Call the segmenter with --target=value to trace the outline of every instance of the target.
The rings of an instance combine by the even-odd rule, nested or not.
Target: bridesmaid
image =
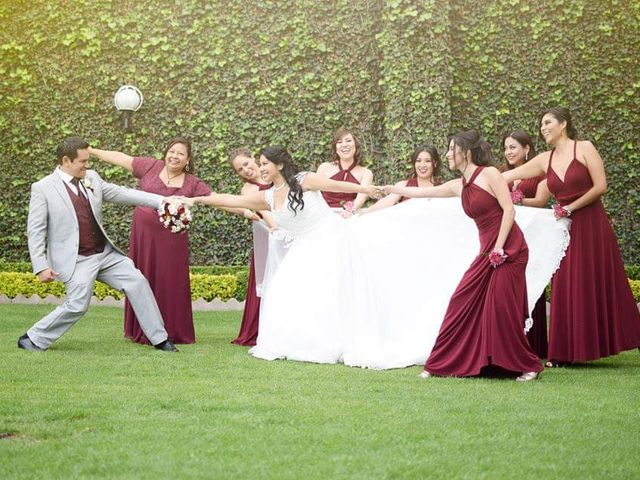
[[[548,188],[559,203],[554,208],[557,217],[571,217],[571,242],[552,282],[549,342],[547,367],[554,367],[598,359],[640,346],[640,315],[625,274],[624,267],[614,233],[606,214],[601,199],[607,189],[606,175],[601,157],[590,141],[578,141],[570,112],[566,108],[556,107],[543,112],[540,122],[540,136],[554,149],[543,153],[521,166],[503,174],[507,181],[532,178],[546,173]]]
[[[249,272],[249,277],[246,294],[244,311],[239,333],[236,339],[232,343],[245,346],[255,346],[258,335],[260,300],[256,293],[255,266],[255,257],[252,251]],[[248,195],[271,188],[274,184],[263,181],[254,157],[248,149],[242,148],[232,152],[229,158],[230,165],[243,181],[241,195]],[[271,229],[277,227],[269,211],[262,211],[254,218],[247,216],[253,212],[249,211],[245,216],[256,220],[263,219]]]
[[[321,164],[317,170],[318,174],[333,180],[348,182],[365,186],[371,185],[373,181],[373,174],[369,169],[361,165],[362,161],[362,147],[356,137],[348,129],[340,128],[334,134],[329,161]],[[351,216],[352,212],[362,207],[368,198],[367,194],[361,193],[331,192],[326,191],[321,193],[329,206],[338,210],[345,218]],[[353,202],[352,209],[344,209],[348,202]]]
[[[408,179],[397,183],[395,186],[402,187],[430,187],[439,185],[440,159],[437,149],[432,145],[420,145],[415,149],[410,158],[411,163],[414,171]],[[363,213],[367,213],[394,205],[409,199],[397,194],[390,194],[379,200],[373,205],[367,209],[363,209]]]
[[[490,147],[475,130],[455,134],[450,141],[447,157],[450,168],[459,170],[464,178],[452,180],[440,186],[427,188],[389,187],[390,192],[412,197],[442,197],[461,196],[464,212],[474,220],[478,228],[481,250],[464,275],[451,299],[435,344],[427,361],[422,376],[426,378],[432,375],[466,377],[505,371],[517,375],[517,381],[534,380],[542,369],[539,359],[532,351],[525,336],[523,327],[527,312],[525,271],[528,259],[528,248],[521,230],[514,221],[515,213],[507,185],[497,169],[488,166],[491,158]]]
[[[188,233],[174,234],[162,226],[158,219],[157,210],[147,207],[135,207],[130,237],[129,256],[147,279],[156,298],[169,338],[175,343],[186,344],[195,343],[195,331],[193,322],[189,270],[189,246]],[[139,179],[141,190],[166,196],[178,195],[191,197],[211,194],[211,188],[205,183],[193,174],[193,161],[191,145],[187,138],[177,137],[169,142],[165,149],[162,160],[145,157],[132,157],[124,153],[90,148],[89,153],[105,162],[122,167],[131,172]],[[126,300],[124,330],[125,336],[138,343],[149,344],[148,340],[141,329],[131,305]]]
[[[503,137],[502,143],[504,148],[505,164],[503,171],[511,170],[520,166],[536,156],[535,147],[531,138],[524,130],[518,129]],[[525,206],[538,207],[545,207],[551,196],[544,175],[527,179],[514,181],[510,186],[514,202]],[[546,298],[544,291],[536,304],[531,314],[533,325],[526,335],[534,352],[541,358],[547,358],[547,332]]]

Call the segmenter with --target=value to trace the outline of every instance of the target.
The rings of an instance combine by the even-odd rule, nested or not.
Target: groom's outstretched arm
[[[161,206],[163,201],[163,196],[138,190],[120,186],[104,181],[96,172],[92,172],[91,176],[88,177],[90,181],[99,183],[102,193],[102,197],[104,201],[120,204],[131,205],[139,205],[153,208],[157,208]]]

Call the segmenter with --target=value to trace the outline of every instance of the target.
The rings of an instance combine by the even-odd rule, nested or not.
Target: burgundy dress
[[[410,177],[406,182],[405,186],[408,187],[418,187],[418,181],[417,177]],[[403,202],[410,199],[410,197],[408,197],[402,196],[399,201],[399,202]]]
[[[406,182],[405,186],[408,187],[419,187],[418,178],[416,177],[410,177]],[[402,196],[399,201],[399,202],[403,202],[412,198],[408,197]],[[432,180],[433,186],[437,186],[440,185],[440,182],[436,180],[435,182],[432,178]]]
[[[533,325],[527,334],[527,338],[533,350],[539,358],[547,358],[548,341],[547,338],[547,325],[546,302],[546,296],[544,291],[536,303],[531,315],[533,320]],[[538,186],[541,181],[545,180],[545,175],[522,180],[516,188],[522,192],[525,198],[535,198]]]
[[[549,344],[548,359],[560,362],[581,362],[598,359],[640,346],[640,314],[628,283],[615,235],[607,217],[601,199],[571,213],[571,240],[564,257],[552,280]],[[552,166],[553,150],[550,155],[547,173],[548,186],[561,206],[569,204],[581,196],[594,185],[587,167],[576,159],[576,141],[572,160],[566,170],[564,181],[559,178]]]
[[[322,196],[331,208],[342,208],[347,201],[354,201],[358,194],[356,193],[332,192],[322,192]],[[356,184],[361,184],[351,172],[356,165],[355,161],[348,169],[343,169],[339,160],[337,164],[339,171],[329,179],[348,182]]]
[[[252,252],[249,270],[249,275],[242,321],[237,338],[232,341],[232,343],[245,346],[255,346],[258,334],[259,324],[260,296],[259,298],[256,293],[255,273],[254,263],[255,259]],[[253,182],[248,182],[258,186],[260,191],[271,188],[273,184],[261,184]]]
[[[508,257],[505,263],[495,268],[490,265],[488,255],[492,250],[499,233],[503,212],[496,198],[473,182],[484,167],[478,167],[467,183],[463,178],[462,205],[465,213],[475,221],[479,232],[480,252],[462,278],[451,299],[434,347],[425,365],[425,370],[438,376],[472,376],[481,374],[486,367],[493,367],[515,373],[541,371],[543,366],[531,349],[524,333],[524,322],[527,315],[527,301],[525,271],[528,259],[528,248],[520,228],[514,223],[503,248]]]
[[[134,212],[130,237],[129,256],[147,279],[153,292],[160,310],[168,336],[174,343],[195,343],[195,334],[193,322],[189,273],[189,256],[188,233],[173,234],[159,223],[157,211],[153,208],[138,206]],[[165,196],[180,195],[189,197],[210,195],[212,189],[199,178],[189,174],[185,176],[183,186],[179,188],[164,185],[159,175],[166,164],[153,158],[137,157],[133,159],[133,174],[140,179],[139,186],[141,190]],[[125,336],[138,343],[149,344],[140,326],[131,305],[126,300],[124,330]]]

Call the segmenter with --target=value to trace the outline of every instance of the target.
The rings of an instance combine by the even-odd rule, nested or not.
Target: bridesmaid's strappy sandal
[[[433,377],[431,373],[427,371],[423,371],[419,376],[421,379],[425,379]]]

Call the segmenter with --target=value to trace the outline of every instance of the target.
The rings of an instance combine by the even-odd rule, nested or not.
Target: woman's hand
[[[257,213],[252,210],[248,209],[244,209],[243,213],[243,217],[250,220],[255,221],[261,220],[260,219],[260,218],[257,214]]]

